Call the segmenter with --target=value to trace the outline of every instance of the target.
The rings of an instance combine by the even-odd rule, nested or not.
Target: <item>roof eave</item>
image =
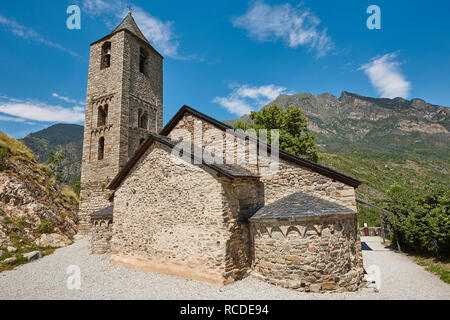
[[[128,175],[133,168],[145,153],[155,141],[165,145],[173,149],[175,146],[167,141],[163,140],[152,134],[150,136],[144,143],[141,147],[133,157],[128,163],[111,182],[106,189],[115,190],[119,187],[122,182]],[[223,176],[232,180],[236,178],[240,178],[241,176],[235,176],[222,169],[218,167],[204,162],[197,159],[193,153],[191,153],[191,159],[200,161],[202,165],[204,165],[212,169],[222,176]],[[242,176],[244,178],[246,176]]]
[[[308,160],[300,158],[282,150],[277,150],[282,158],[283,158],[299,164],[334,180],[340,181],[357,189],[362,183],[362,182],[356,179],[331,169],[312,162]],[[219,128],[225,130],[234,128],[221,122],[202,113],[186,105],[184,105],[166,125],[160,132],[160,135],[167,136],[180,120],[181,120],[185,113],[191,113],[191,114],[207,121]],[[254,141],[259,142],[259,140],[245,134],[245,138]],[[272,149],[271,144],[265,144],[271,152]],[[243,136],[235,132],[234,136]]]

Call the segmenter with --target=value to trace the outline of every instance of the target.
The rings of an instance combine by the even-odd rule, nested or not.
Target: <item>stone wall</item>
[[[251,240],[249,224],[246,216],[254,205],[259,206],[262,202],[261,193],[259,188],[260,182],[256,179],[236,179],[233,181],[223,180],[223,195],[224,221],[227,226],[228,233],[231,237],[227,240],[226,249],[226,259],[225,276],[228,282],[239,280],[247,276],[251,266]]]
[[[264,185],[264,197],[266,205],[271,203],[284,197],[297,192],[302,192],[327,201],[334,202],[348,208],[352,211],[357,212],[355,191],[353,187],[324,176],[320,174],[304,168],[299,165],[280,159],[279,171],[275,174],[271,175],[263,175],[260,180]]]
[[[358,237],[357,220],[354,214],[345,217],[341,216],[322,218],[308,218],[285,220],[268,219],[252,223],[251,227],[253,242],[253,273],[255,277],[273,284],[303,292],[335,292],[354,291],[361,287],[363,274],[361,244]]]
[[[114,203],[114,220],[112,246],[112,262],[137,268],[219,284],[228,283],[234,277],[238,277],[245,273],[237,269],[249,267],[249,257],[241,256],[242,252],[248,251],[248,226],[241,228],[237,221],[237,209],[239,202],[230,190],[230,181],[227,188],[222,187],[223,182],[216,172],[204,166],[185,163],[173,163],[171,156],[171,149],[159,143],[155,142],[116,191]]]
[[[303,167],[297,164],[280,159],[278,171],[267,175],[270,157],[263,154],[258,154],[257,159],[253,157],[251,144],[247,141],[243,142],[242,139],[236,137],[219,129],[207,122],[199,119],[187,113],[178,123],[169,135],[171,137],[175,139],[181,138],[177,134],[177,129],[185,130],[191,134],[190,140],[194,143],[194,133],[203,132],[203,146],[209,145],[223,151],[223,157],[228,158],[235,159],[236,163],[256,174],[260,174],[263,185],[264,193],[264,204],[269,204],[277,200],[296,192],[303,192],[319,198],[338,203],[356,212],[356,201],[354,188],[343,183],[339,182]],[[240,149],[243,143],[245,147],[245,161],[239,162],[236,151]],[[232,145],[230,149],[233,153],[232,157],[226,154],[226,147],[224,143]],[[222,140],[215,137],[222,137]]]
[[[110,253],[111,249],[110,244],[112,237],[112,228],[113,220],[104,218],[105,219],[96,220],[92,221],[92,225],[91,232],[92,233],[90,242],[91,246],[91,254],[101,254]]]
[[[90,231],[89,214],[109,206],[108,200],[109,192],[106,187],[135,153],[139,147],[142,140],[148,137],[148,131],[157,132],[162,128],[163,118],[163,108],[162,57],[157,53],[145,42],[126,31],[122,31],[91,45],[87,93],[86,110],[81,182],[80,223],[79,227],[80,233],[86,234]],[[111,62],[108,68],[101,69],[102,47],[107,42],[111,42]],[[147,111],[149,116],[147,130],[138,128],[137,110]],[[141,49],[146,51],[148,57],[145,75],[139,72],[139,54]],[[108,106],[108,115],[106,124],[98,125],[98,109]],[[99,161],[98,150],[100,138],[105,138],[104,158]]]

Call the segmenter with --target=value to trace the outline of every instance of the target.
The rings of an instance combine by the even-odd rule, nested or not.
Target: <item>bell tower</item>
[[[80,217],[79,230],[83,235],[90,231],[89,214],[107,207],[111,205],[108,199],[109,194],[106,187],[125,165],[134,154],[150,132],[158,133],[162,129],[163,123],[163,57],[154,49],[140,30],[130,12],[113,32],[105,37],[91,44],[86,106],[82,163]]]

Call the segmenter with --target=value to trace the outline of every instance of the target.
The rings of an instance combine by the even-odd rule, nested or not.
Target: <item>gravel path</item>
[[[371,289],[364,289],[356,293],[316,294],[301,293],[273,286],[251,278],[246,279],[235,284],[223,287],[212,286],[199,282],[147,272],[134,270],[110,264],[107,255],[97,256],[88,254],[88,239],[81,239],[71,246],[57,250],[54,254],[34,262],[0,274],[0,299],[163,299],[268,299],[429,299],[450,299],[450,286],[411,261],[407,257],[384,248],[380,242],[380,238],[362,238],[365,243],[363,252],[365,266],[378,265],[381,270],[382,282],[380,292],[376,293]],[[81,272],[81,290],[67,290],[67,280],[69,276],[66,272],[69,265],[79,265]]]

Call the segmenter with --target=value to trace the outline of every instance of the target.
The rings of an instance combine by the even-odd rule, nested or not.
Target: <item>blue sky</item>
[[[0,130],[18,138],[60,122],[83,124],[84,101],[86,93],[89,52],[89,44],[108,34],[126,14],[127,6],[131,4],[135,19],[152,44],[164,55],[164,122],[168,121],[182,105],[187,104],[220,120],[233,119],[246,112],[258,109],[281,93],[309,92],[316,94],[327,92],[339,96],[343,90],[374,97],[388,97],[421,98],[433,104],[450,106],[450,5],[448,1],[366,0],[327,1],[323,0],[291,1],[248,1],[244,0],[210,1],[125,1],[121,0],[25,1],[1,1],[0,11]],[[67,6],[77,4],[81,9],[81,30],[67,30]],[[381,10],[381,30],[369,30],[366,25],[368,5],[378,5]]]

